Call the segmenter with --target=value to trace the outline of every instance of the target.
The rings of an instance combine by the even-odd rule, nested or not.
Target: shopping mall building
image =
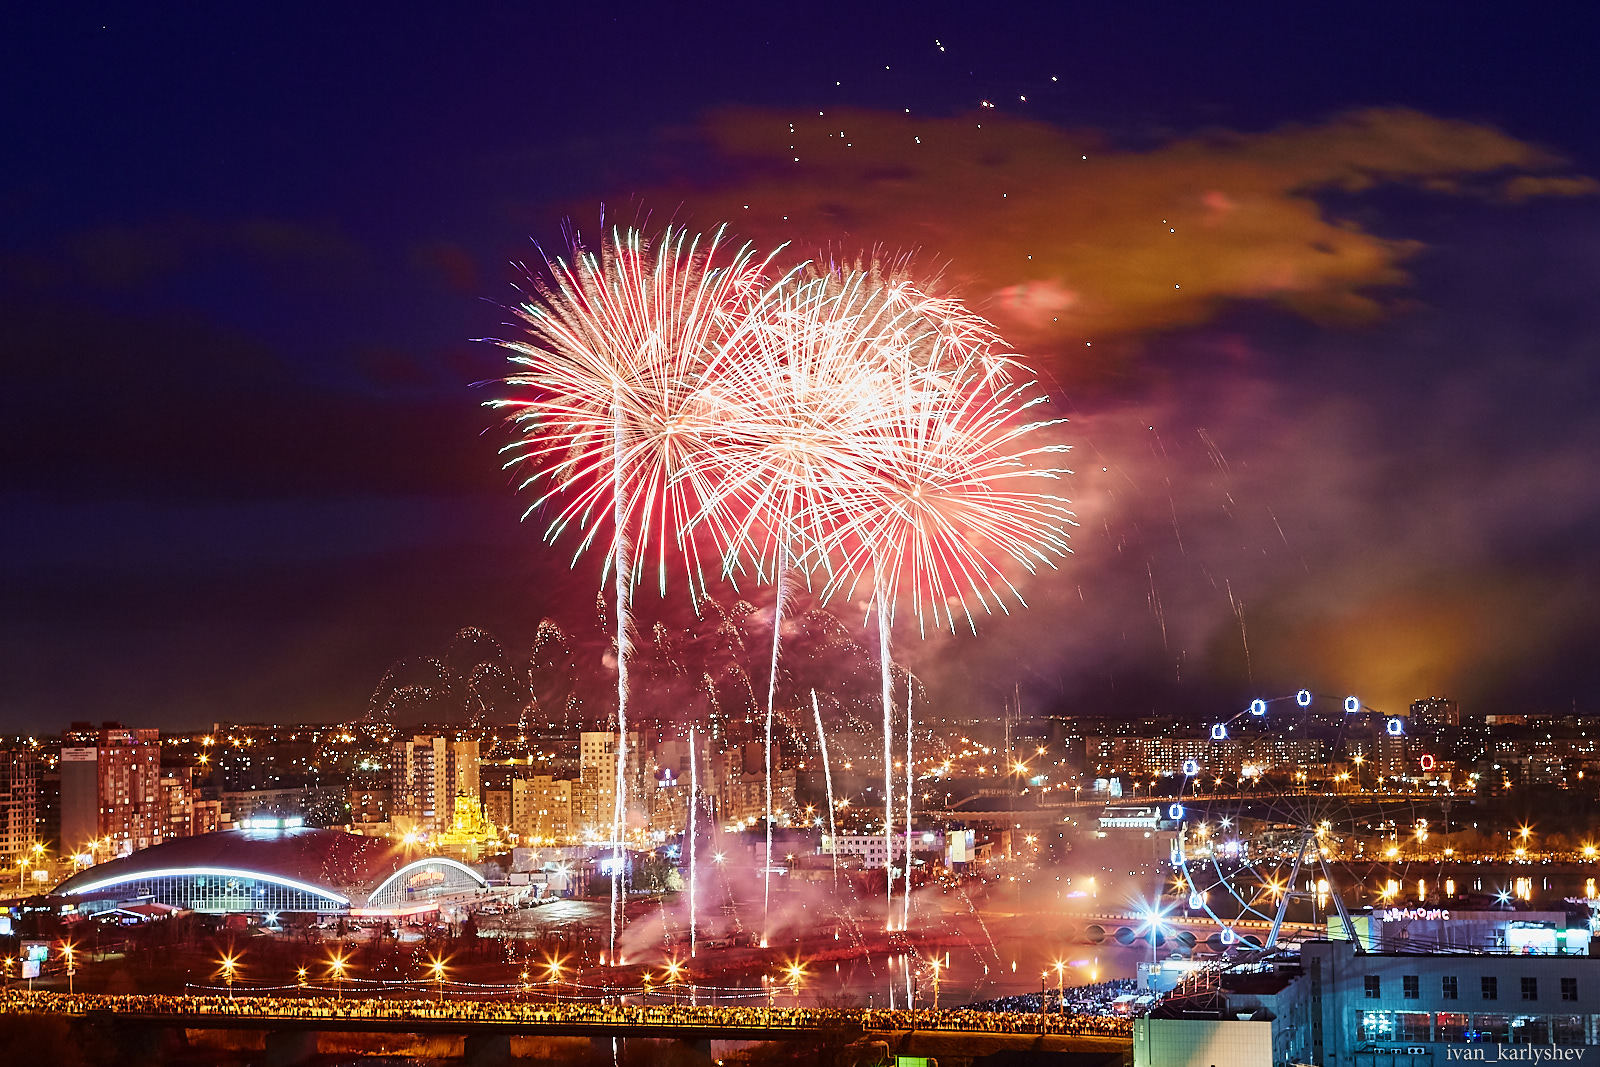
[[[409,917],[482,901],[492,892],[486,880],[469,866],[448,857],[418,854],[418,849],[382,838],[296,825],[294,820],[251,820],[240,828],[173,840],[84,870],[63,881],[51,894],[64,910],[90,914],[130,903],[147,903],[206,913],[258,915],[301,913],[363,917]]]

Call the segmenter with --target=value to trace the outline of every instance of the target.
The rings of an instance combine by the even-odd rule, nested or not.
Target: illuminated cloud
[[[1365,320],[1383,312],[1381,290],[1408,282],[1403,265],[1418,244],[1377,234],[1329,211],[1318,197],[1402,184],[1445,195],[1480,194],[1518,202],[1532,197],[1589,195],[1600,188],[1591,178],[1559,173],[1560,158],[1489,127],[1393,107],[1354,112],[1320,123],[1254,133],[1208,132],[1142,150],[1108,147],[1099,135],[1005,116],[990,110],[945,119],[832,108],[803,116],[748,110],[720,113],[703,130],[719,180],[670,190],[697,219],[731,219],[743,235],[769,242],[792,239],[798,247],[918,249],[961,293],[993,315],[1017,343],[1036,349],[1069,347],[1113,334],[1202,323],[1229,300],[1268,300],[1318,320]]]

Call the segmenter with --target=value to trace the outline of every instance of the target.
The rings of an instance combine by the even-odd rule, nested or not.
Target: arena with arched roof
[[[364,836],[333,829],[288,826],[276,828],[245,827],[174,840],[83,870],[60,883],[51,894],[85,912],[133,900],[145,900],[191,911],[242,914],[306,913],[375,916],[420,914],[438,907],[442,902],[474,896],[488,889],[487,881],[473,869],[450,857],[417,854],[417,849],[382,838]]]

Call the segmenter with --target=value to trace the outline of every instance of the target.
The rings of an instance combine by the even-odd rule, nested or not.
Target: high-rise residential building
[[[599,813],[609,820],[614,809],[617,785],[617,733],[609,731],[585,731],[580,734],[579,758],[580,780],[597,796]]]
[[[38,761],[34,752],[27,748],[0,752],[0,855],[13,865],[19,856],[33,852],[33,845],[38,842]]]
[[[397,820],[408,820],[417,827],[433,832],[442,832],[451,828],[454,816],[456,796],[467,796],[476,804],[480,799],[480,754],[478,741],[453,739],[440,735],[416,735],[409,740],[393,742],[391,765],[391,817]]]
[[[193,779],[195,770],[191,767],[167,768],[159,781],[163,811],[164,835],[169,838],[195,836],[194,803],[198,799]]]
[[[1430,697],[1425,699],[1414,701],[1410,706],[1410,725],[1414,730],[1421,727],[1458,727],[1461,723],[1459,703],[1454,700],[1442,697]]]
[[[347,794],[350,824],[355,827],[370,827],[389,823],[391,814],[393,791],[392,776],[378,772],[358,772],[349,779]]]
[[[502,830],[512,828],[512,790],[508,783],[505,787],[497,788],[485,785],[482,795],[485,821]]]
[[[532,777],[515,779],[511,783],[511,828],[524,839],[565,843],[575,836],[573,803],[575,782],[555,779],[548,775],[537,775]]]
[[[165,834],[166,812],[161,782],[159,731],[130,728],[109,721],[96,730],[88,724],[75,724],[65,735],[61,758],[61,850],[75,852],[87,850],[94,841],[96,857],[123,856],[160,842]]]

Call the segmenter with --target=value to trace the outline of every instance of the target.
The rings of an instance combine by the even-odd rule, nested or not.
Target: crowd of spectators
[[[389,1000],[359,997],[147,994],[141,995],[71,994],[13,989],[0,996],[0,1012],[65,1014],[106,1013],[137,1015],[244,1017],[264,1020],[301,1019],[408,1021],[462,1021],[475,1023],[589,1027],[608,1031],[620,1026],[649,1028],[778,1029],[833,1032],[845,1035],[898,1030],[925,1030],[1003,1033],[1039,1033],[1044,1022],[1049,1033],[1125,1035],[1131,1031],[1131,1020],[1112,1016],[1059,1014],[1048,1020],[1016,1010],[939,1009],[891,1010],[820,1007],[669,1005],[636,1005],[612,1003],[531,1003],[503,1000]]]
[[[1136,984],[1131,978],[1009,996],[972,1004],[966,1007],[976,1011],[988,1012],[1041,1014],[1041,1000],[1044,1014],[1064,1013],[1073,1017],[1113,1016],[1117,1014],[1114,1006],[1117,998],[1137,993]]]

